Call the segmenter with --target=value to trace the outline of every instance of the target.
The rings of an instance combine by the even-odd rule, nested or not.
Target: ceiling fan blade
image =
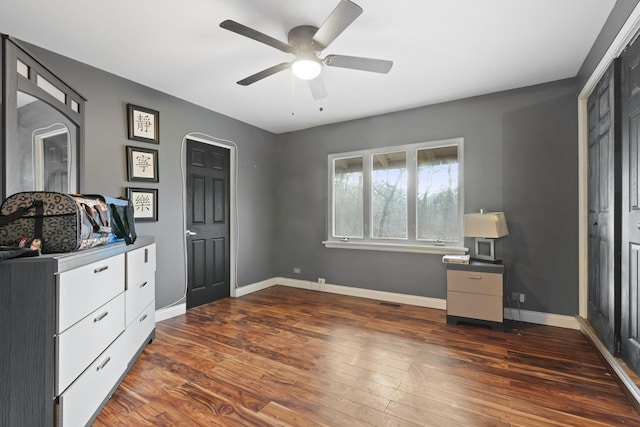
[[[327,97],[328,92],[321,73],[316,79],[308,80],[309,87],[315,100],[320,100]]]
[[[226,20],[220,23],[220,27],[252,39],[275,48],[284,52],[293,53],[293,49],[290,45],[258,31],[232,20]]]
[[[261,71],[248,77],[237,82],[240,85],[247,86],[256,82],[286,69],[290,68],[290,63],[286,62],[271,67]]]
[[[389,72],[393,65],[392,61],[369,58],[341,55],[328,55],[323,61],[325,65],[335,67],[354,69],[385,74]]]
[[[342,0],[336,7],[317,31],[313,37],[314,43],[319,44],[321,48],[325,48],[347,28],[363,11],[361,7],[354,3],[348,0]]]

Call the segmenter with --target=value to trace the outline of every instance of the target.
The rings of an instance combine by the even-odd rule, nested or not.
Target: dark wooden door
[[[68,193],[68,158],[67,151],[68,141],[68,133],[64,133],[43,139],[44,165],[44,171],[45,191],[54,191]]]
[[[622,81],[621,94],[623,152],[622,153],[623,176],[622,189],[623,210],[622,223],[622,273],[621,342],[622,358],[636,373],[640,373],[640,339],[639,335],[640,319],[639,306],[640,302],[639,289],[640,277],[639,273],[640,263],[640,194],[639,181],[640,169],[639,165],[640,145],[640,42],[636,41],[626,49],[622,56]]]
[[[588,100],[588,219],[589,223],[588,262],[589,267],[588,284],[588,318],[603,343],[612,354],[617,354],[620,334],[620,200],[621,170],[620,165],[620,148],[619,121],[615,119],[620,110],[616,106],[616,85],[619,85],[619,63],[617,59],[609,68]]]
[[[188,267],[187,308],[198,306],[230,295],[230,233],[229,218],[230,212],[229,175],[230,153],[228,149],[188,139],[186,156],[187,196],[187,245]]]

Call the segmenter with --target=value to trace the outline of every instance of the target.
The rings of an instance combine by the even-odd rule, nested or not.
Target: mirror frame
[[[2,40],[0,51],[2,58],[3,68],[0,74],[2,82],[2,97],[1,103],[2,121],[0,126],[1,134],[1,141],[0,160],[2,165],[0,180],[1,200],[7,197],[6,169],[7,159],[7,141],[17,137],[17,91],[24,92],[46,103],[61,113],[77,127],[76,140],[71,142],[76,162],[75,180],[76,184],[76,192],[81,192],[84,173],[84,144],[85,98],[59,78],[46,66],[36,58],[18,41],[2,33]],[[64,103],[37,84],[38,76],[44,79],[56,89],[64,94]],[[17,60],[28,66],[28,78],[17,72]]]

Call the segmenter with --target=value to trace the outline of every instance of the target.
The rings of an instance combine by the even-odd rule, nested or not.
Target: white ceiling
[[[231,19],[286,42],[287,30],[299,25],[321,25],[340,0],[55,0],[0,0],[0,32],[140,83],[272,132],[279,133],[546,82],[575,76],[613,7],[614,0],[353,0],[365,10],[321,55],[338,54],[388,59],[394,62],[393,70],[385,75],[324,66],[323,77],[330,95],[322,101],[314,101],[306,83],[295,80],[288,69],[245,88],[235,82],[274,64],[291,60],[294,56],[220,28],[218,23]]]

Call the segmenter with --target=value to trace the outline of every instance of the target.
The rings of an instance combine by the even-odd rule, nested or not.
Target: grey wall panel
[[[584,61],[577,75],[578,85],[578,92],[580,92],[615,38],[633,10],[640,1],[640,0],[617,0],[615,5]]]
[[[327,238],[327,155],[331,153],[464,136],[465,212],[480,210],[504,210],[513,234],[497,242],[497,251],[512,272],[513,289],[532,295],[524,309],[572,315],[578,310],[577,216],[577,112],[575,79],[569,79],[541,85],[310,129],[278,136],[277,247],[277,272],[282,276],[314,281],[321,277],[334,284],[445,299],[445,269],[440,256],[336,249],[326,249],[321,242]],[[551,213],[561,212],[561,227],[553,223]],[[564,257],[568,254],[567,261],[550,264],[549,260]],[[302,270],[301,274],[292,273],[296,266]]]
[[[180,299],[185,283],[183,240],[184,233],[180,206],[182,194],[180,164],[181,139],[189,132],[199,132],[236,142],[238,146],[238,218],[241,231],[238,252],[238,286],[254,283],[275,276],[275,259],[273,253],[275,215],[274,192],[276,175],[274,171],[275,137],[270,133],[149,88],[36,47],[31,46],[33,53],[57,72],[59,76],[87,98],[86,114],[85,174],[81,179],[83,192],[115,196],[124,195],[126,186],[159,188],[159,222],[137,223],[137,234],[154,236],[157,244],[157,308],[163,307]],[[127,141],[126,106],[127,102],[160,111],[160,145]],[[126,182],[125,145],[159,149],[159,184]]]
[[[523,308],[552,313],[572,315],[578,313],[578,198],[577,105],[575,95],[569,88],[563,91],[559,90],[552,98],[506,112],[503,116],[502,127],[504,149],[502,161],[503,175],[503,200],[511,234],[502,241],[505,261],[509,271],[511,291],[526,292],[527,300]]]

